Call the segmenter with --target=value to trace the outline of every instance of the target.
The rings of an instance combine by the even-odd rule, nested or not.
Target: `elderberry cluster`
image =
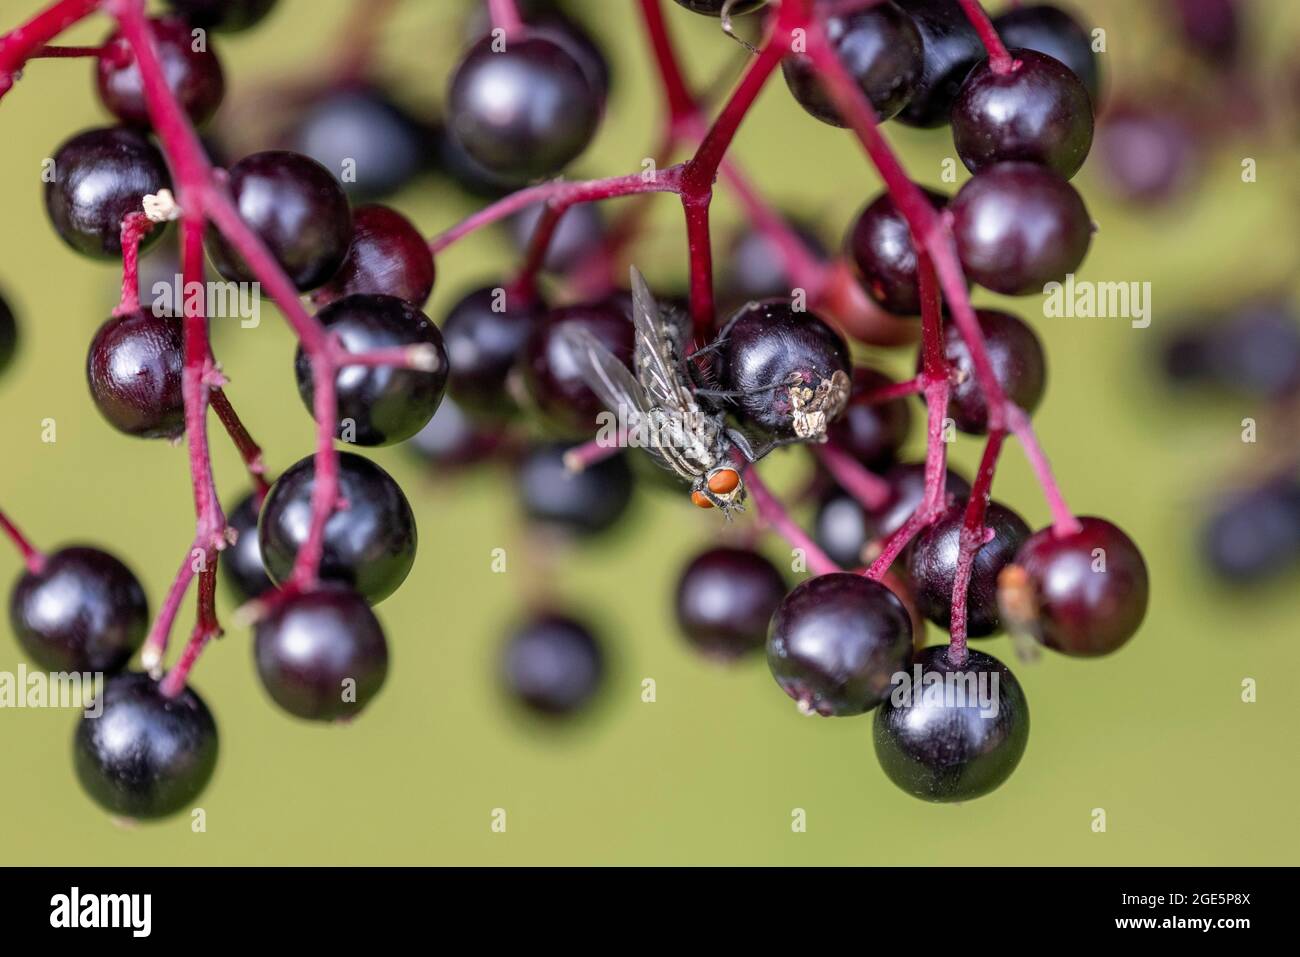
[[[436,325],[423,311],[439,276],[431,246],[402,213],[378,202],[431,168],[476,196],[496,198],[559,175],[589,147],[601,123],[613,75],[594,38],[555,2],[518,2],[524,23],[512,33],[474,14],[465,48],[447,74],[441,120],[415,117],[378,84],[354,79],[321,92],[286,131],[228,165],[221,183],[241,221],[298,294],[309,297],[329,349],[394,356],[394,362],[339,363],[334,375],[337,500],[313,543],[321,457],[306,457],[234,503],[218,570],[254,625],[253,664],[264,690],[282,711],[313,722],[354,719],[378,696],[389,670],[389,644],[374,608],[402,586],[413,566],[418,538],[412,505],[392,476],[357,450],[403,443],[444,474],[492,463],[508,467],[529,524],[569,540],[600,536],[626,516],[638,488],[668,487],[721,522],[746,501],[772,529],[794,535],[754,468],[772,450],[796,445],[814,454],[815,542],[834,565],[795,585],[748,540],[714,543],[684,567],[674,599],[681,632],[705,657],[732,662],[763,649],[776,682],[809,715],[852,716],[874,711],[874,749],[888,777],[910,795],[949,802],[987,794],[1010,776],[1026,747],[1030,717],[1023,689],[1005,664],[964,644],[1011,628],[1066,656],[1114,653],[1135,634],[1147,609],[1148,577],[1140,550],[1119,527],[1101,518],[1062,516],[1036,532],[1008,505],[989,501],[976,530],[981,539],[963,567],[969,501],[987,498],[991,474],[970,481],[925,462],[899,461],[916,415],[907,391],[879,399],[898,383],[861,361],[833,306],[810,312],[793,293],[780,243],[752,234],[733,249],[724,275],[727,308],[705,329],[690,329],[700,291],[628,289],[614,230],[593,204],[555,214],[550,203],[521,204],[508,223],[527,264],[518,277],[468,288]],[[1077,269],[1091,245],[1092,221],[1071,180],[1091,150],[1098,70],[1086,30],[1054,5],[1021,6],[994,21],[1006,54],[990,51],[957,0],[889,0],[842,13],[810,6],[839,61],[881,121],[947,128],[971,178],[951,197],[927,190],[968,283],[1000,294],[1027,295]],[[10,599],[15,636],[42,668],[109,672],[99,716],[82,718],[74,739],[77,776],[96,803],[124,818],[162,818],[192,804],[217,763],[217,726],[195,691],[128,667],[150,632],[150,608],[133,572],[108,552],[78,545],[30,560]],[[153,110],[132,44],[115,32],[95,57],[96,90],[116,124],[77,133],[57,149],[44,197],[52,227],[77,254],[128,261],[162,239],[179,171],[157,142]],[[913,337],[909,318],[932,319],[948,387],[946,413],[958,431],[976,437],[1006,428],[1005,410],[990,407],[985,365],[1012,408],[1032,414],[1047,389],[1047,357],[1030,323],[1005,311],[977,310],[977,337],[924,301],[923,255],[896,193],[869,197],[843,242],[861,292]],[[132,437],[173,440],[185,435],[199,382],[183,320],[128,292],[90,344],[85,371],[93,404],[110,426]],[[608,674],[605,641],[575,615],[551,606],[528,616],[501,645],[500,682],[515,702],[552,719],[577,714],[597,696]],[[193,30],[242,31],[271,13],[275,0],[169,0],[172,11],[148,22],[169,91],[193,125],[219,119],[226,86],[215,42],[196,49]],[[689,412],[691,453],[610,449],[593,440],[618,394],[646,415]],[[835,126],[852,126],[814,57],[795,49],[780,66],[791,95],[813,118]],[[225,224],[210,222],[204,246],[211,269],[230,283],[260,282],[265,269]],[[924,684],[992,678],[996,703],[898,696],[899,675]],[[776,3],[676,0],[695,14],[777,23]],[[307,413],[319,414],[321,353],[304,340],[291,365]],[[0,372],[14,349],[13,316],[0,302]],[[892,538],[911,529],[893,567],[870,568]],[[924,621],[954,632],[953,645],[924,647]],[[821,269],[834,258],[817,241],[791,233]],[[937,476],[941,506],[913,528]],[[314,578],[300,580],[300,555],[319,546]],[[918,348],[916,394],[934,384]]]

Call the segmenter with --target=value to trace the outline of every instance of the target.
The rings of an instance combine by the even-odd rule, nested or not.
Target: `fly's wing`
[[[685,411],[692,402],[678,354],[683,345],[680,341],[681,331],[677,320],[666,321],[642,274],[633,266],[631,270],[631,284],[633,299],[633,320],[635,332],[635,358],[637,378],[651,403],[668,411]]]
[[[587,329],[570,325],[559,330],[561,341],[578,367],[579,375],[609,411],[633,424],[648,413],[649,407],[645,395],[636,380],[626,366]]]

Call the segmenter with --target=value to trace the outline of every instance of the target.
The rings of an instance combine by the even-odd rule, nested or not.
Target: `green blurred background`
[[[1150,375],[1150,349],[1181,314],[1265,287],[1291,288],[1295,264],[1294,143],[1246,136],[1220,150],[1191,201],[1164,213],[1129,209],[1110,201],[1090,168],[1078,180],[1100,229],[1081,278],[1153,283],[1154,324],[1140,331],[1121,320],[1033,320],[1048,347],[1053,379],[1036,423],[1073,508],[1115,519],[1142,545],[1152,570],[1153,600],[1143,632],[1117,656],[1086,662],[1051,656],[1019,666],[1005,637],[980,645],[1013,665],[1031,701],[1034,728],[1023,765],[1000,791],[967,806],[930,806],[902,794],[883,777],[871,752],[870,719],[806,720],[773,684],[761,659],[727,671],[696,658],[675,632],[669,600],[677,572],[694,550],[719,538],[720,521],[669,495],[642,493],[633,516],[612,538],[570,550],[527,545],[506,477],[492,470],[460,479],[432,474],[399,448],[375,453],[412,497],[423,540],[407,585],[380,607],[394,655],[387,688],[352,727],[314,727],[274,711],[254,679],[248,633],[235,627],[203,656],[193,682],[219,719],[222,753],[216,778],[201,799],[208,830],[193,834],[188,816],[133,829],[116,826],[81,794],[69,761],[73,712],[0,710],[0,864],[704,864],[1293,864],[1300,844],[1294,819],[1300,701],[1286,685],[1300,669],[1294,580],[1236,593],[1210,583],[1198,565],[1194,537],[1213,489],[1270,452],[1267,429],[1253,447],[1238,437],[1248,405],[1171,398]],[[0,383],[0,501],[43,548],[78,540],[105,544],[130,562],[156,605],[191,538],[191,502],[183,449],[131,440],[108,429],[92,408],[82,376],[87,342],[116,300],[117,269],[85,262],[63,247],[47,223],[41,200],[40,162],[74,131],[106,122],[93,97],[88,62],[36,62],[0,107],[0,286],[18,311],[25,339],[20,361]],[[562,733],[531,726],[502,702],[492,678],[502,634],[541,590],[597,622],[616,662],[601,709]],[[741,130],[735,153],[774,202],[817,223],[831,244],[879,182],[850,138],[802,114],[777,78]],[[292,384],[293,338],[269,306],[259,329],[220,329],[215,342],[236,404],[277,470],[310,452],[311,425]],[[615,66],[615,92],[599,141],[573,175],[634,171],[656,137],[659,108],[638,21],[629,1],[578,0]],[[350,0],[287,0],[262,30],[218,42],[237,100],[273,78],[322,69]],[[408,0],[384,38],[383,61],[406,98],[436,104],[461,35],[462,0]],[[1170,68],[1151,1],[1087,3],[1093,22],[1107,29],[1106,84],[1118,89]],[[430,313],[437,319],[470,284],[500,275],[511,255],[502,235],[488,230],[444,256]],[[709,21],[667,5],[695,81],[711,80],[738,51]],[[638,262],[659,283],[680,282],[686,270],[678,207],[663,197]],[[394,202],[432,235],[478,207],[431,179]],[[918,181],[937,185],[951,137],[890,126],[887,131]],[[1006,451],[994,491],[1039,527],[1049,516],[1017,446]],[[1260,45],[1282,51],[1296,34],[1294,4],[1250,0]],[[213,428],[219,484],[228,502],[244,490],[240,462]],[[33,12],[39,0],[2,0],[0,26]],[[0,670],[15,671],[21,659],[5,621]],[[961,438],[952,455],[970,471],[980,446]],[[718,245],[737,214],[720,189]],[[17,555],[0,548],[0,581],[19,574]],[[1259,183],[1241,183],[1241,157],[1258,159]],[[507,548],[508,573],[492,574],[490,551]],[[780,482],[799,471],[793,455],[773,466]],[[1241,702],[1242,679],[1258,681],[1258,702]],[[792,809],[806,809],[807,833],[791,833]],[[507,810],[507,833],[490,830],[493,808]],[[1007,304],[1027,317],[1041,316],[1031,298]],[[106,32],[101,22],[72,35],[90,43]],[[57,421],[57,442],[40,441],[44,418]],[[1106,809],[1107,832],[1091,831],[1093,808]],[[641,702],[642,679],[657,682],[657,701]],[[899,371],[910,358],[866,354]],[[193,618],[187,603],[175,642]]]

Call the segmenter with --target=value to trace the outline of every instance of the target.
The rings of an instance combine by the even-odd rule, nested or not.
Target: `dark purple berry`
[[[223,32],[237,32],[254,26],[270,13],[278,0],[167,0],[169,6],[181,13],[194,25]]]
[[[1094,226],[1080,195],[1068,182],[1041,166],[1028,163],[1001,163],[978,173],[960,189],[950,206],[957,249],[968,278],[986,288],[1007,295],[1024,295],[1041,292],[1046,283],[1062,280],[1081,265],[1090,245]]]
[[[65,142],[55,154],[45,189],[46,209],[57,232],[70,247],[92,258],[114,259],[121,257],[121,225],[128,212],[143,212],[143,198],[171,185],[163,155],[142,133],[123,127],[88,129]],[[163,230],[155,229],[143,239],[142,248],[157,240]]]
[[[17,351],[19,339],[17,323],[13,312],[3,296],[0,296],[0,375],[4,372],[6,368],[12,361]]]
[[[1201,164],[1201,148],[1191,123],[1176,110],[1162,105],[1128,104],[1109,108],[1097,131],[1097,150],[1108,186],[1123,199],[1136,203],[1159,206],[1186,192],[1196,178]]]
[[[871,393],[895,384],[891,378],[872,368],[860,366],[853,370],[852,389],[848,404],[840,418],[831,424],[828,430],[828,438],[835,446],[851,455],[870,470],[881,470],[892,464],[910,432],[911,412],[907,399],[899,398],[881,402],[868,402]]]
[[[629,305],[616,296],[604,300],[554,309],[539,323],[525,345],[522,357],[524,377],[530,395],[541,411],[556,425],[578,435],[590,434],[597,426],[597,417],[606,407],[587,384],[560,330],[572,325],[586,329],[611,352],[630,366],[634,347],[634,337]]]
[[[924,61],[921,35],[913,20],[894,3],[884,0],[863,10],[824,17],[823,26],[827,37],[840,61],[870,102],[879,120],[889,120],[907,105],[921,79]],[[813,116],[829,125],[847,127],[833,99],[820,80],[816,66],[807,54],[793,53],[783,60],[783,73],[794,98]]]
[[[846,250],[856,264],[865,289],[874,300],[889,312],[903,316],[919,315],[921,307],[917,270],[917,256],[908,225],[888,193],[884,192],[872,201],[857,218],[846,239]],[[944,195],[926,188],[924,192],[936,210],[943,210],[950,200]]]
[[[884,539],[902,527],[923,501],[925,490],[925,463],[920,462],[896,465],[885,473],[884,478],[890,490],[885,504],[868,515],[869,538]],[[962,477],[948,468],[945,477],[945,502],[949,503],[966,499],[970,493],[970,484]]]
[[[501,667],[502,677],[507,694],[534,712],[550,717],[561,717],[571,715],[586,706],[599,690],[605,671],[604,657],[600,645],[589,629],[575,620],[555,614],[542,614],[511,633],[503,649]]]
[[[1243,583],[1266,579],[1294,567],[1300,557],[1300,484],[1294,478],[1286,477],[1237,493],[1216,505],[1203,531],[1203,553],[1213,571],[1220,577],[1231,582]]]
[[[585,259],[600,250],[605,240],[605,223],[599,205],[595,203],[584,203],[571,208],[563,214],[556,225],[543,260],[543,269],[551,273],[564,274],[581,264]],[[533,205],[510,219],[511,238],[516,248],[522,253],[528,249],[542,212],[542,205]]]
[[[443,323],[442,330],[450,361],[450,392],[465,409],[493,416],[507,415],[515,410],[515,403],[507,388],[507,378],[516,364],[525,345],[545,315],[543,304],[539,300],[508,292],[504,287],[484,287],[471,292],[454,306]]]
[[[954,584],[966,502],[957,502],[919,535],[909,547],[907,554],[909,580],[913,587],[919,611],[927,618],[944,629],[950,628]],[[986,507],[984,527],[993,530],[993,537],[975,552],[967,596],[967,635],[973,638],[985,637],[997,633],[1001,628],[998,605],[998,574],[1015,558],[1017,551],[1030,535],[1030,528],[1018,514],[996,502],[990,502]]]
[[[489,458],[503,446],[500,430],[485,427],[471,417],[449,396],[445,396],[430,422],[405,445],[410,448],[423,459],[447,469],[471,465]]]
[[[982,652],[970,650],[965,665],[953,666],[947,646],[931,646],[918,653],[908,684],[900,683],[874,716],[873,735],[876,755],[888,778],[905,792],[928,802],[953,802],[971,800],[995,790],[1014,772],[1026,748],[1029,731],[1029,712],[1024,693],[1014,675],[1000,661]]]
[[[792,296],[795,284],[780,245],[767,234],[755,228],[745,228],[736,238],[729,251],[726,270],[726,289],[728,297],[738,305],[753,300]],[[790,228],[812,258],[820,262],[829,258],[829,250],[810,226],[792,222]]]
[[[1089,152],[1093,136],[1093,106],[1085,86],[1065,65],[1050,56],[1019,48],[1010,52],[1014,59],[1009,72],[996,72],[987,59],[973,69],[964,82],[953,107],[951,123],[956,150],[968,169],[978,172],[1001,162],[1020,161],[1042,164],[1068,180],[1081,168]]]
[[[1279,398],[1295,392],[1300,385],[1300,322],[1289,304],[1284,301],[1261,300],[1241,306],[1211,328],[1206,358],[1213,378],[1220,387],[1236,394],[1264,398]]]
[[[530,520],[574,534],[591,535],[611,527],[624,515],[631,501],[634,485],[633,475],[625,453],[611,455],[579,471],[573,471],[565,465],[565,452],[571,447],[564,443],[547,443],[534,446],[520,462],[516,488],[524,511]]]
[[[858,574],[834,573],[806,580],[787,595],[772,617],[767,643],[768,664],[779,685],[805,712],[831,716],[859,715],[877,706],[888,695],[893,675],[906,667],[912,653],[912,629],[908,613],[900,600],[884,585]]]
[[[74,761],[78,779],[92,800],[108,813],[128,819],[149,820],[163,818],[187,808],[203,792],[215,769],[219,750],[217,727],[205,702],[189,687],[173,698],[163,697],[158,683],[144,673],[125,673],[107,679],[96,706],[80,718],[74,737]]]
[[[1099,101],[1100,83],[1098,58],[1092,47],[1092,38],[1089,32],[1069,14],[1057,6],[1046,4],[1033,4],[1010,9],[995,18],[993,22],[1005,46],[1011,49],[1027,49],[1051,56],[1065,65],[1082,81],[1095,106]]]
[[[1149,594],[1148,570],[1139,549],[1122,530],[1101,518],[1082,517],[1080,530],[1060,535],[1051,527],[1035,532],[1020,548],[1013,565],[1006,569],[999,584],[1003,618],[1009,626],[1031,634],[1044,645],[1071,656],[1090,657],[1112,653],[1133,637],[1145,616]]]
[[[185,428],[182,377],[184,363],[182,329],[178,320],[140,311],[109,319],[101,326],[90,346],[86,368],[90,393],[98,410],[113,427],[126,434],[146,438],[174,438],[182,434]]]
[[[432,290],[435,279],[434,259],[423,236],[405,216],[386,206],[366,205],[353,210],[353,234],[349,250],[343,264],[332,279],[312,295],[316,305],[327,305],[344,297],[357,294],[388,295],[403,299],[417,308],[423,308]]]
[[[348,196],[370,199],[390,196],[409,184],[424,169],[426,152],[431,146],[430,134],[419,121],[400,106],[382,89],[370,87],[340,89],[314,100],[297,121],[287,140],[292,149],[317,161],[337,178]]]
[[[865,548],[872,540],[872,530],[866,510],[855,498],[836,486],[823,495],[819,503],[813,526],[814,539],[832,560],[843,568],[854,568],[866,564]]]
[[[709,549],[695,556],[682,572],[676,588],[676,615],[678,624],[688,641],[706,656],[723,661],[731,661],[764,648],[771,617],[786,595],[787,587],[779,570],[767,559],[753,550],[723,546]]]
[[[346,588],[330,587],[294,595],[275,605],[266,617],[256,624],[253,656],[262,685],[277,705],[294,716],[314,721],[334,721],[353,718],[360,713],[381,690],[388,672],[389,653],[382,627],[363,597]]]
[[[17,581],[10,596],[10,621],[13,632],[28,656],[40,667],[55,672],[115,672],[121,670],[144,641],[149,620],[146,596],[136,576],[117,558],[93,547],[66,547],[47,556],[39,572],[26,571]]]
[[[611,82],[611,71],[609,62],[595,38],[582,24],[565,13],[562,5],[554,0],[519,0],[518,7],[530,36],[539,36],[556,43],[565,49],[582,68],[593,89],[597,91],[602,103],[607,98]],[[465,36],[470,43],[476,42],[491,31],[492,25],[490,12],[485,5],[478,5],[466,22]]]
[[[224,99],[225,83],[221,62],[204,37],[198,39],[191,24],[179,16],[165,16],[149,20],[154,44],[169,90],[194,124],[203,125],[214,115]],[[96,61],[96,78],[100,99],[108,110],[124,123],[139,126],[151,125],[140,68],[125,39],[118,30],[106,40]]]
[[[581,62],[559,43],[541,35],[527,35],[509,41],[505,49],[495,53],[493,37],[485,37],[470,48],[452,75],[447,111],[449,132],[457,138],[468,154],[494,174],[521,182],[557,173],[586,149],[597,129],[603,108],[600,91],[594,88]]]
[[[378,349],[423,348],[419,366],[411,367],[345,365],[336,372],[337,436],[344,441],[366,446],[388,445],[403,441],[418,433],[432,418],[445,391],[449,368],[447,352],[438,329],[422,312],[405,300],[391,296],[353,295],[335,302],[319,311],[316,320],[351,353],[362,353]],[[301,345],[296,355],[295,370],[299,393],[308,411],[312,412],[315,395],[312,365]]]
[[[1169,0],[1169,7],[1189,49],[1215,66],[1224,67],[1235,63],[1242,47],[1242,32],[1239,10],[1239,0]]]
[[[748,304],[727,323],[719,370],[719,388],[732,394],[736,409],[745,420],[777,439],[804,438],[818,434],[843,411],[851,384],[848,348],[840,335],[814,313],[796,311],[788,300],[773,299]],[[819,431],[816,416],[823,415]],[[808,415],[808,408],[823,410]]]
[[[986,51],[957,0],[897,0],[898,4],[912,19],[921,36],[923,53],[921,78],[910,100],[896,119],[908,125],[925,128],[942,126],[949,121],[952,105],[962,82],[971,69],[986,56]]]
[[[310,158],[293,152],[274,150],[249,155],[229,169],[229,190],[245,223],[262,239],[300,292],[309,291],[327,282],[343,264],[351,242],[353,226],[347,197],[332,173]],[[257,278],[237,252],[214,227],[208,233],[208,250],[214,264],[223,277],[237,282],[253,282]]]
[[[222,552],[219,561],[220,573],[237,602],[241,603],[260,598],[275,587],[268,574],[262,559],[258,536],[259,503],[256,494],[250,493],[242,499],[227,517],[228,526],[236,533],[236,542]]]
[[[1041,401],[1046,385],[1046,357],[1039,338],[1029,326],[1015,316],[999,311],[982,309],[975,312],[979,327],[984,337],[987,355],[996,379],[1008,398],[1027,413],[1033,413]],[[955,374],[947,410],[958,430],[969,434],[986,434],[988,427],[988,410],[969,349],[955,322],[948,320],[944,326],[945,355]]]
[[[342,451],[338,455],[340,497],[347,505],[334,512],[326,522],[320,578],[349,585],[373,605],[383,601],[403,583],[413,564],[418,543],[414,516],[405,495],[389,474],[365,457]],[[310,455],[292,466],[274,484],[263,505],[259,521],[259,543],[264,563],[273,581],[283,584],[290,574],[298,552],[306,540],[310,527],[311,498],[315,483],[314,459]]]

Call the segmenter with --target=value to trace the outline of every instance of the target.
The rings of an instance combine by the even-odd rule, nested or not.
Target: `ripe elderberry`
[[[408,501],[397,483],[380,467],[362,456],[341,451],[338,455],[340,497],[347,505],[332,514],[326,523],[320,576],[323,580],[339,582],[355,589],[373,605],[392,594],[404,581],[414,561],[417,539],[415,520]],[[267,571],[275,583],[283,585],[308,534],[315,477],[315,459],[309,455],[282,474],[266,497],[259,520],[259,544]]]
[[[884,0],[865,9],[851,13],[827,16],[823,21],[826,37],[845,68],[870,102],[878,118],[883,121],[894,117],[910,100],[921,78],[924,60],[921,35],[914,21],[890,0]],[[820,79],[812,58],[802,53],[793,53],[784,58],[783,71],[787,84],[795,98],[812,116],[828,124],[841,127],[847,126]]]
[[[136,576],[117,558],[96,548],[72,546],[47,555],[39,571],[26,571],[16,582],[10,596],[10,621],[13,632],[28,656],[40,667],[57,672],[116,672],[123,668],[144,640],[148,623],[147,598]]]
[[[445,396],[430,422],[406,444],[424,460],[448,468],[472,465],[490,457],[499,450],[502,444],[500,433],[484,427],[457,404],[451,396]]]
[[[995,18],[993,22],[1005,46],[1011,49],[1027,49],[1051,56],[1062,63],[1082,81],[1095,106],[1099,101],[1100,83],[1098,58],[1092,47],[1092,38],[1089,32],[1069,14],[1060,8],[1049,4],[1034,4],[1010,9]]]
[[[181,13],[194,25],[222,32],[235,32],[247,29],[257,24],[273,10],[279,0],[167,0],[169,6]]]
[[[190,22],[179,16],[165,16],[148,21],[154,44],[169,90],[195,124],[201,125],[211,119],[221,104],[225,93],[225,80],[220,60],[209,45],[196,43]],[[118,30],[106,40],[96,60],[96,80],[100,99],[108,110],[124,123],[147,127],[151,124],[140,69],[124,38]]]
[[[1079,530],[1062,534],[1050,527],[1034,533],[1020,548],[1013,565],[1006,568],[999,583],[1002,614],[1008,625],[1030,633],[1045,646],[1071,656],[1090,657],[1112,653],[1133,637],[1145,616],[1149,594],[1148,571],[1140,550],[1122,530],[1102,518],[1082,517]]]
[[[813,525],[814,540],[832,560],[842,567],[849,568],[864,565],[867,560],[865,549],[873,539],[872,528],[865,508],[856,498],[836,486],[823,493],[820,499]]]
[[[586,149],[597,129],[602,111],[601,92],[594,88],[583,65],[563,45],[542,35],[526,35],[509,41],[505,49],[496,51],[493,37],[485,37],[472,46],[454,72],[449,91],[447,115],[449,129],[471,157],[494,174],[517,182],[556,174]]]
[[[561,331],[572,324],[586,329],[612,353],[631,367],[634,337],[629,304],[620,297],[611,297],[603,300],[552,309],[537,326],[525,345],[522,355],[522,367],[529,394],[540,410],[557,426],[577,435],[590,434],[596,426],[596,418],[606,407],[587,385]]]
[[[904,316],[920,315],[921,307],[917,269],[917,256],[908,225],[886,191],[881,194],[865,207],[852,226],[845,242],[846,251],[856,264],[865,289],[877,303],[890,312]],[[936,210],[944,209],[949,201],[948,196],[925,188],[924,192]]]
[[[300,292],[307,292],[323,284],[336,273],[344,261],[352,239],[352,218],[346,195],[333,174],[311,158],[288,151],[272,150],[249,155],[229,169],[228,186],[242,218],[267,246]],[[257,277],[219,231],[213,228],[208,231],[208,250],[214,265],[227,280],[252,283]]]
[[[262,559],[258,536],[259,503],[256,494],[250,493],[243,498],[227,516],[227,524],[236,536],[235,542],[222,552],[219,563],[220,574],[236,600],[240,603],[260,598],[275,587],[268,574]]]
[[[493,416],[503,416],[515,411],[515,403],[507,388],[507,378],[519,360],[522,350],[544,317],[544,305],[537,299],[509,294],[501,287],[483,287],[470,292],[453,307],[443,323],[442,330],[450,361],[450,392],[465,409]]]
[[[959,4],[954,0],[897,0],[898,5],[910,16],[921,36],[923,57],[921,77],[908,104],[897,116],[899,122],[912,126],[927,128],[942,126],[949,121],[952,106],[962,82],[971,69],[986,56],[985,49]]]
[[[707,657],[728,662],[762,649],[765,645],[770,619],[786,595],[787,587],[781,573],[770,561],[751,549],[715,546],[695,556],[681,573],[677,584],[675,605],[678,624],[689,642]]]
[[[550,717],[568,717],[586,706],[598,691],[606,669],[603,652],[597,639],[587,627],[575,620],[558,614],[541,614],[514,631],[509,637],[502,651],[501,672],[506,692],[533,712]]]
[[[962,265],[971,280],[988,289],[1007,295],[1024,295],[1041,292],[1046,283],[1062,280],[1081,265],[1090,245],[1094,227],[1081,197],[1069,183],[1044,167],[1032,163],[1012,162],[997,164],[979,172],[963,186],[951,203],[954,235]]]
[[[1029,731],[1029,710],[1022,688],[1008,668],[992,656],[970,649],[965,665],[957,666],[950,661],[948,646],[931,646],[919,652],[908,684],[886,699],[874,717],[873,730],[875,753],[886,775],[904,792],[931,802],[954,802],[978,798],[998,788],[1013,773],[1026,748]]]
[[[183,336],[179,320],[137,311],[110,319],[101,326],[91,344],[87,357],[86,372],[91,396],[98,410],[113,427],[126,434],[144,438],[175,438],[185,431],[184,405],[182,392]]]
[[[926,618],[945,629],[950,628],[953,594],[966,502],[957,502],[937,520],[923,531],[908,548],[908,578],[914,589],[918,608]],[[1030,535],[1030,528],[1018,514],[1000,503],[990,502],[985,509],[984,526],[992,530],[993,536],[975,552],[967,596],[967,635],[974,638],[992,635],[1001,629],[998,604],[998,577]]]
[[[71,138],[56,151],[53,160],[54,177],[45,184],[46,209],[58,234],[72,249],[94,258],[116,259],[122,255],[121,224],[128,213],[141,211],[144,197],[171,186],[163,154],[141,133],[123,126],[87,130]],[[140,248],[145,248],[158,239],[162,231],[155,229],[144,237]]]
[[[868,401],[872,393],[895,384],[890,377],[872,368],[860,366],[853,370],[852,389],[847,406],[840,418],[831,424],[828,430],[829,441],[852,456],[869,469],[878,471],[892,465],[910,430],[911,410],[906,399],[898,398],[882,402]]]
[[[418,309],[423,308],[431,293],[435,279],[435,262],[424,237],[406,217],[385,205],[364,205],[353,210],[353,235],[347,255],[338,271],[328,283],[313,293],[312,300],[318,305],[327,305],[344,297],[357,294],[389,295],[403,299]]]
[[[835,573],[808,579],[788,594],[772,616],[767,643],[768,664],[779,685],[807,713],[815,712],[824,716],[844,716],[864,713],[879,705],[888,695],[892,676],[905,667],[912,651],[912,626],[905,606],[885,585],[857,574]]]
[[[780,246],[767,234],[755,229],[744,229],[736,238],[729,250],[725,270],[727,299],[739,305],[747,301],[791,296],[795,284]],[[811,226],[795,221],[789,221],[789,228],[815,260],[823,261],[829,258],[829,250]]]
[[[330,721],[352,718],[361,712],[380,691],[387,675],[389,659],[387,643],[380,624],[363,597],[344,587],[327,587],[291,596],[274,605],[270,613],[256,624],[253,656],[262,685],[274,701],[288,713],[307,720]]]
[[[1091,147],[1093,135],[1093,107],[1085,85],[1064,64],[1050,56],[1029,50],[1012,50],[1013,64],[1007,72],[997,72],[987,60],[975,67],[963,83],[953,107],[951,122],[957,152],[969,170],[978,172],[1000,162],[1021,161],[1042,164],[1068,180],[1081,168]]]
[[[419,367],[345,365],[335,374],[338,421],[337,437],[362,446],[388,445],[403,441],[418,433],[431,419],[442,398],[448,376],[448,356],[439,331],[425,315],[407,301],[393,296],[352,295],[332,303],[319,312],[316,319],[351,353],[362,353],[373,350],[420,346],[428,350]],[[311,361],[300,345],[294,362],[299,393],[309,413],[313,408],[315,393]]]
[[[565,463],[565,453],[569,447],[566,443],[544,443],[533,446],[520,462],[516,486],[523,510],[531,520],[574,534],[589,535],[603,531],[616,523],[626,511],[631,501],[635,483],[626,454],[611,455],[578,471],[571,470]]]
[[[1245,583],[1272,577],[1291,568],[1300,557],[1300,483],[1293,477],[1285,476],[1234,494],[1216,505],[1203,531],[1203,553],[1213,571],[1228,581]]]
[[[985,342],[986,352],[996,380],[1008,398],[1027,413],[1032,413],[1041,401],[1046,385],[1046,357],[1039,338],[1027,324],[1010,314],[994,310],[977,310],[976,317]],[[969,434],[984,434],[988,428],[988,408],[978,381],[969,348],[955,323],[949,321],[944,324],[944,343],[946,357],[952,368],[954,381],[951,388],[948,411],[957,429]]]
[[[589,256],[597,253],[606,239],[604,218],[597,203],[585,203],[570,208],[559,219],[543,259],[542,268],[551,273],[564,274],[580,264]],[[520,252],[528,250],[543,209],[542,205],[532,205],[510,219],[511,240]]]
[[[74,736],[74,763],[81,786],[97,804],[109,813],[129,819],[150,820],[169,816],[189,806],[210,781],[218,756],[218,730],[209,709],[196,692],[186,687],[174,699],[162,696],[158,683],[144,673],[125,673],[106,680],[97,707],[82,715]]]

